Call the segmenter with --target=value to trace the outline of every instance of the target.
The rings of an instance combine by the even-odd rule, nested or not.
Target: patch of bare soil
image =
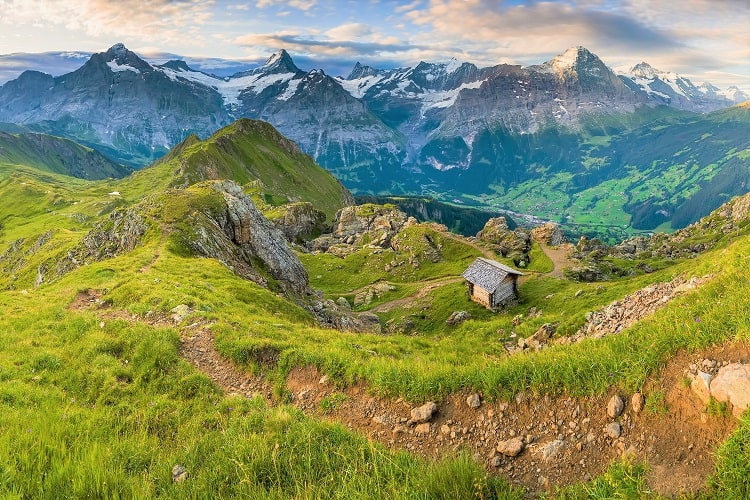
[[[571,265],[570,256],[574,248],[572,244],[567,243],[554,247],[544,244],[540,244],[543,251],[553,263],[553,270],[548,275],[563,278],[563,270]]]
[[[378,313],[385,313],[397,308],[415,307],[418,305],[418,301],[436,289],[446,285],[463,281],[463,277],[449,277],[443,279],[426,282],[423,285],[416,293],[410,296],[394,300],[380,304],[372,308],[369,312]]]
[[[248,374],[246,370],[237,367],[220,355],[215,349],[213,333],[199,324],[192,328],[188,328],[182,331],[180,353],[188,361],[205,374],[224,391],[228,394],[243,395],[249,397],[260,395],[270,401],[273,394],[271,386],[261,377]]]
[[[416,406],[405,401],[374,397],[362,385],[342,391],[347,397],[332,411],[322,412],[320,402],[338,391],[316,370],[310,367],[294,369],[288,378],[287,385],[294,398],[294,404],[309,414],[339,422],[393,449],[403,449],[429,457],[438,457],[462,449],[468,450],[490,470],[536,494],[592,478],[604,472],[611,462],[624,455],[649,464],[648,484],[657,493],[668,496],[699,491],[714,468],[713,453],[737,425],[732,417],[707,415],[704,406],[683,382],[686,366],[703,357],[729,361],[750,361],[750,344],[745,343],[711,349],[698,353],[680,353],[667,364],[658,377],[648,384],[644,393],[647,402],[645,410],[636,411],[631,403],[632,395],[612,390],[605,396],[582,398],[521,394],[513,401],[482,402],[480,408],[471,408],[467,402],[468,393],[453,394],[438,404],[438,413],[425,425],[413,425],[410,412]],[[498,443],[520,437],[524,449],[514,458],[497,452]],[[607,412],[608,402],[617,394],[626,404],[621,416],[612,419]],[[614,437],[607,429],[614,421],[620,424],[620,437]]]
[[[77,293],[76,296],[69,306],[69,309],[74,310],[81,310],[94,308],[101,309],[105,309],[109,307],[109,304],[103,298],[104,294],[102,290],[89,289]]]

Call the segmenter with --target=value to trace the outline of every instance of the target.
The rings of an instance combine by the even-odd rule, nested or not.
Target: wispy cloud
[[[185,43],[191,39],[195,42],[200,35],[200,27],[213,17],[212,10],[215,0],[152,0],[148,2],[137,0],[71,0],[63,2],[38,0],[0,0],[0,23],[8,25],[27,24],[36,23],[40,25],[61,26],[73,32],[78,32],[91,36],[110,36],[139,38],[159,36],[163,41],[176,40]]]
[[[367,41],[358,41],[343,39],[314,38],[307,34],[295,32],[280,32],[282,33],[253,34],[241,36],[235,39],[235,43],[254,49],[261,47],[271,50],[283,48],[295,52],[306,54],[315,54],[329,56],[334,55],[355,57],[360,54],[366,54],[372,57],[385,53],[403,53],[414,49],[425,48],[419,46],[406,43]]]
[[[262,9],[267,7],[274,6],[278,5],[284,7],[288,6],[302,11],[308,11],[317,4],[317,0],[259,0],[256,4],[257,7]]]

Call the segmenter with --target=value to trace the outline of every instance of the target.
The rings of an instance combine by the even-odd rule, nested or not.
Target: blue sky
[[[356,60],[379,67],[408,66],[423,60],[444,61],[452,57],[484,66],[502,63],[533,64],[542,62],[572,46],[584,45],[614,68],[625,68],[645,60],[659,69],[681,73],[697,83],[707,80],[723,88],[733,83],[750,92],[750,3],[746,0],[595,0],[570,1],[436,0],[255,0],[250,2],[187,0],[0,0],[0,54],[23,52],[72,51],[98,52],[120,41],[142,55],[165,53],[178,54],[203,63],[206,70],[225,63],[207,58],[252,62],[262,61],[277,49],[286,48],[303,70],[319,67],[333,74],[346,74]]]

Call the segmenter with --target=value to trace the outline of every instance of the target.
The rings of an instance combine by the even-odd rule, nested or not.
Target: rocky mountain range
[[[348,77],[333,77],[320,70],[304,72],[283,49],[255,69],[224,78],[191,69],[184,61],[173,60],[161,65],[150,64],[119,43],[105,52],[95,54],[74,72],[56,77],[31,70],[0,87],[0,122],[9,122],[30,130],[64,136],[96,148],[115,159],[137,167],[150,163],[192,133],[204,137],[241,116],[268,121],[355,192],[377,194],[408,193],[434,196],[451,201],[524,211],[525,204],[506,199],[508,191],[531,180],[548,181],[550,172],[590,170],[584,161],[592,146],[610,141],[606,138],[632,132],[647,124],[680,116],[700,121],[699,113],[720,109],[748,98],[736,88],[722,92],[709,84],[697,85],[678,75],[659,71],[642,62],[625,75],[618,75],[589,50],[577,46],[542,64],[526,67],[505,64],[484,68],[456,61],[439,64],[423,62],[412,68],[382,70],[356,64]],[[622,151],[608,152],[596,161],[616,162]],[[646,155],[635,169],[650,167],[655,159]],[[576,214],[560,213],[559,220],[564,223]],[[604,165],[616,169],[624,165]]]
[[[504,64],[486,68],[455,61],[444,64],[421,63],[413,68],[382,70],[356,64],[348,78],[334,78],[319,70],[301,71],[284,49],[270,57],[262,67],[223,78],[193,70],[184,61],[174,60],[161,65],[151,65],[120,43],[101,53],[94,54],[81,68],[58,77],[31,70],[0,87],[0,121],[23,125],[39,131],[59,134],[101,148],[116,159],[139,167],[157,158],[192,132],[204,137],[240,116],[268,120],[314,158],[356,188],[372,183],[383,185],[381,172],[391,169],[436,169],[467,168],[472,162],[473,142],[486,131],[504,129],[515,135],[533,133],[551,126],[579,127],[586,116],[631,113],[643,106],[665,105],[684,110],[707,112],[748,99],[738,88],[722,92],[709,84],[697,86],[676,74],[660,72],[641,62],[627,75],[617,75],[596,56],[583,47],[575,47],[541,65],[525,67]]]

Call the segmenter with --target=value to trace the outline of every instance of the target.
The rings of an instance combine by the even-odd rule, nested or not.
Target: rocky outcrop
[[[534,240],[549,246],[558,246],[569,242],[557,223],[549,222],[531,230],[531,235]]]
[[[625,240],[615,246],[609,246],[597,239],[580,238],[571,257],[580,263],[566,270],[565,276],[573,280],[586,282],[605,281],[615,277],[635,274],[639,272],[649,273],[653,271],[648,259],[656,258],[673,260],[677,259],[694,258],[715,247],[717,243],[735,235],[741,234],[750,215],[750,193],[735,198],[717,209],[709,215],[690,225],[671,234],[658,233],[648,237],[639,236]],[[614,259],[633,261],[641,260],[640,264],[621,266],[617,264]]]
[[[402,229],[416,225],[417,221],[392,205],[375,205],[367,204],[342,208],[337,214],[332,233],[319,237],[312,241],[310,246],[313,251],[327,252],[344,257],[365,245],[370,245],[383,248],[390,248],[392,240]]]
[[[513,259],[514,263],[517,267],[523,268],[527,267],[530,261],[530,254],[532,246],[532,236],[530,231],[525,229],[510,230],[505,217],[497,217],[488,220],[483,229],[477,235],[478,239],[490,244],[496,252],[504,257]]]
[[[115,257],[133,250],[140,242],[148,228],[148,223],[136,207],[127,209],[115,209],[108,218],[101,222],[84,237],[79,244],[67,252],[65,256],[54,264],[48,262],[40,266],[36,285],[67,273],[83,265]],[[54,277],[50,275],[54,268]]]
[[[315,209],[311,203],[305,202],[290,204],[281,208],[283,213],[279,216],[272,218],[272,222],[284,235],[289,242],[298,243],[308,239],[313,235],[322,233],[326,227],[326,217],[324,213]]]
[[[219,181],[208,184],[224,198],[225,206],[223,210],[214,210],[196,215],[195,237],[185,242],[198,253],[208,257],[216,258],[239,274],[267,287],[267,282],[262,276],[262,271],[266,271],[288,292],[299,295],[307,293],[309,280],[306,271],[297,257],[288,247],[283,234],[258,211],[251,199],[242,190],[237,184],[231,181]],[[261,261],[265,269],[261,270],[255,268],[256,259]]]
[[[315,299],[308,308],[314,314],[321,326],[357,333],[374,333],[379,334],[382,330],[378,316],[372,313],[366,312],[353,312],[345,299],[337,303],[330,299],[324,300],[319,300]]]

